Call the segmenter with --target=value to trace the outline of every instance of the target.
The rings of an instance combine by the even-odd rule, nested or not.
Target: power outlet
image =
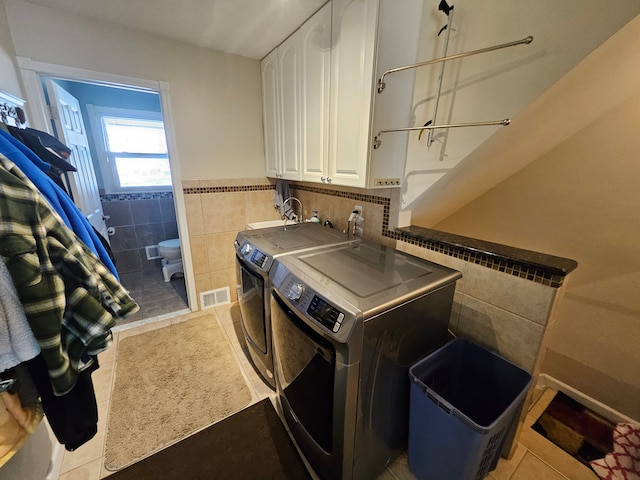
[[[401,182],[400,178],[377,178],[375,179],[374,180],[374,186],[379,187],[383,186],[385,187],[400,186]]]

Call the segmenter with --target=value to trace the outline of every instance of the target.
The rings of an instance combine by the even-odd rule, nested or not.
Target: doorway
[[[141,307],[140,312],[127,319],[127,323],[165,318],[178,312],[187,312],[196,294],[190,290],[190,247],[182,248],[184,273],[174,273],[169,282],[164,282],[158,245],[161,241],[180,238],[180,232],[185,232],[184,205],[179,177],[171,161],[175,151],[170,123],[165,122],[164,114],[168,109],[168,92],[163,91],[162,82],[133,81],[134,85],[102,80],[115,76],[104,74],[95,74],[96,81],[84,80],[90,77],[83,71],[60,75],[58,71],[69,73],[70,69],[48,65],[43,69],[20,69],[26,84],[27,98],[31,104],[30,118],[34,118],[33,126],[58,136],[54,121],[48,118],[50,99],[46,87],[47,82],[56,84],[77,98],[85,128],[106,228],[121,282]],[[105,125],[111,130],[122,131],[130,127],[137,131],[136,140],[142,137],[159,138],[158,131],[163,132],[164,150],[158,152],[157,145],[150,149],[133,152],[110,148],[105,137]],[[142,185],[134,179],[146,178],[152,185]],[[121,167],[120,174],[112,168],[116,162]],[[147,85],[160,87],[150,89]]]

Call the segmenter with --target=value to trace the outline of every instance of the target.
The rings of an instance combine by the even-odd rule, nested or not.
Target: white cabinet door
[[[301,63],[301,160],[302,180],[317,182],[327,182],[329,178],[328,171],[330,71],[331,47],[331,1],[300,27]]]
[[[265,150],[266,177],[277,177],[280,175],[279,160],[280,143],[279,136],[279,111],[277,54],[277,50],[275,50],[262,60],[261,67],[262,90],[263,100],[264,145]]]
[[[300,111],[300,32],[296,32],[280,46],[263,59],[261,67],[263,102],[263,112],[266,176],[294,180],[300,180],[301,132]]]
[[[277,49],[280,108],[281,146],[280,156],[282,177],[292,180],[300,180],[300,141],[301,137],[300,120],[300,35],[298,30],[282,44]]]
[[[377,93],[377,81],[385,71],[398,67],[417,63],[423,0],[380,0],[376,57],[376,73],[372,90],[374,103],[372,139],[382,130],[410,127],[414,127],[413,112],[413,95],[416,69],[410,69],[390,75],[386,78],[386,87],[382,93]],[[387,179],[392,182],[390,186],[398,186],[404,176],[409,132],[395,132],[382,135],[379,149],[370,148],[368,171],[368,187],[375,186],[376,179]],[[417,132],[411,133],[417,137]]]
[[[333,184],[362,187],[366,186],[367,166],[370,144],[370,127],[372,108],[372,97],[376,25],[377,27],[378,0],[334,0],[332,14],[332,40],[331,75],[329,153],[329,174]]]

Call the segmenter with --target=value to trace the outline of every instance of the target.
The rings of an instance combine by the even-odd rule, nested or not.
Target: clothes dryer
[[[288,254],[315,249],[322,246],[355,243],[360,242],[337,230],[312,223],[301,223],[282,226],[248,230],[239,232],[235,240],[238,299],[242,320],[242,328],[246,343],[250,361],[260,376],[271,388],[275,389],[273,370],[272,339],[270,313],[271,283],[269,279],[269,272],[275,259]]]
[[[374,479],[407,447],[409,404],[409,367],[446,342],[456,280],[462,277],[459,272],[377,244],[362,242],[357,244],[337,246],[284,256],[276,259],[270,273],[273,290],[271,304],[274,358],[278,399],[289,431],[315,472],[323,479]]]

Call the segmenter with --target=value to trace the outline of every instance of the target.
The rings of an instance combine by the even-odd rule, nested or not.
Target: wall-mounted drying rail
[[[404,131],[432,130],[436,129],[483,126],[492,126],[499,125],[506,126],[510,124],[510,119],[503,119],[503,120],[462,123],[453,124],[433,125],[414,127],[410,127],[390,129],[381,130],[374,138],[373,147],[374,149],[378,149],[381,144],[381,135],[384,133]]]
[[[378,81],[378,93],[382,93],[386,86],[384,80],[387,75],[409,69],[435,64],[469,56],[475,55],[492,51],[522,44],[530,44],[533,40],[533,36],[528,36],[528,37],[518,40],[502,44],[467,52],[464,52],[427,61],[419,63],[391,69],[384,72]]]

